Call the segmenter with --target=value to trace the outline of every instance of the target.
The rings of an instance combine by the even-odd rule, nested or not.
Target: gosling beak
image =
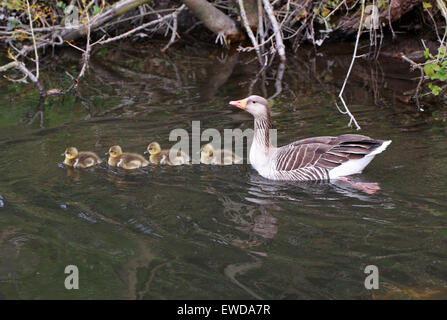
[[[246,110],[247,99],[241,99],[243,100],[231,101],[230,100],[229,104],[241,109]]]
[[[106,152],[105,155],[109,155],[109,152]]]
[[[61,156],[65,156],[67,154],[63,153],[62,152]]]
[[[149,152],[150,151],[146,150],[142,153],[144,154],[148,154]]]

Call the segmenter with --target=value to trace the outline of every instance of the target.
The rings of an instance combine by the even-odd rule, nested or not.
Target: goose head
[[[76,158],[78,156],[78,152],[77,148],[73,147],[68,147],[62,155],[63,156],[65,156],[65,158],[70,160]]]
[[[229,104],[244,110],[251,114],[255,117],[267,117],[270,113],[269,103],[265,98],[256,95],[252,95],[244,99],[235,101],[230,101]]]
[[[113,158],[115,158],[121,156],[123,153],[121,147],[117,145],[110,147],[109,151],[105,154]]]
[[[151,155],[156,155],[160,153],[161,151],[161,147],[159,143],[157,142],[153,142],[149,144],[146,151],[143,153],[145,154],[149,153]]]

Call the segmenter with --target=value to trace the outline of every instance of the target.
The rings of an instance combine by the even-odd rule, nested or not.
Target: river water
[[[89,71],[77,90],[63,97],[51,97],[41,107],[33,86],[0,79],[0,299],[424,299],[447,298],[447,150],[446,109],[432,104],[419,113],[414,102],[406,103],[417,82],[418,72],[411,73],[407,64],[385,57],[374,63],[359,59],[356,63],[344,96],[362,129],[358,132],[347,126],[349,119],[337,110],[335,102],[350,61],[351,47],[333,45],[327,49],[301,48],[297,54],[291,53],[281,81],[277,81],[281,68],[274,64],[256,80],[259,67],[253,56],[211,47],[182,44],[162,55],[160,49],[165,43],[153,42],[143,44],[123,43],[94,51]],[[126,151],[142,153],[150,141],[159,141],[163,147],[170,147],[169,134],[173,129],[191,130],[191,121],[199,121],[202,129],[248,129],[253,125],[251,116],[228,105],[228,101],[243,98],[252,93],[273,97],[272,117],[280,145],[305,137],[358,133],[393,141],[389,148],[375,159],[362,174],[351,178],[357,181],[380,183],[381,191],[372,195],[365,194],[344,183],[279,183],[263,179],[248,164],[223,167],[199,165],[172,167],[151,167],[133,172],[109,168],[104,164],[94,169],[76,170],[63,167],[61,154],[68,145],[103,155],[111,145],[120,144]],[[69,87],[70,80],[65,71],[75,75],[80,70],[78,53],[65,49],[42,59],[42,76],[47,89]],[[79,290],[67,290],[64,285],[66,265],[76,265],[79,271]],[[367,290],[364,285],[367,265],[376,265],[379,271],[379,290]]]

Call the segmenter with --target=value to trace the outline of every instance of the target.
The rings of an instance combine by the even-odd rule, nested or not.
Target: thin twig
[[[357,130],[360,130],[361,128],[358,124],[355,118],[352,114],[347,106],[343,97],[343,93],[347,83],[347,81],[352,70],[355,60],[357,57],[357,52],[360,36],[362,32],[362,26],[365,9],[365,0],[362,0],[361,5],[361,15],[355,44],[351,62],[347,73],[343,84],[338,97],[341,101],[345,110],[344,112],[340,110],[340,109],[336,103],[336,105],[339,110],[342,114],[347,114],[350,118],[350,120],[348,126],[350,126],[353,122],[355,125]]]
[[[32,20],[32,16],[31,15],[29,1],[27,0],[27,9],[29,20],[29,21],[31,32],[33,43],[33,44],[35,55],[36,74],[36,78],[39,79],[39,59],[35,37]]]
[[[270,0],[263,0],[264,8],[270,21],[272,25],[273,30],[275,34],[275,39],[276,45],[281,61],[285,62],[286,60],[285,47],[283,43],[281,30],[275,17],[274,14],[272,6],[269,1]]]
[[[244,6],[243,1],[244,0],[238,0],[239,7],[242,20],[244,27],[253,45],[257,55],[259,63],[262,67],[263,63],[262,58],[258,43],[249,24],[249,23]]]
[[[161,49],[162,52],[164,52],[175,42],[176,36],[180,37],[177,32],[178,24],[178,15],[183,9],[185,5],[182,5],[179,9],[174,11],[172,14],[173,24],[171,37],[169,41],[166,45],[166,46]]]
[[[420,106],[419,97],[419,92],[421,88],[423,80],[424,80],[424,68],[419,64],[415,62],[409,58],[403,53],[400,53],[400,57],[404,60],[408,62],[409,62],[413,69],[417,68],[419,69],[421,74],[420,79],[418,83],[417,87],[415,91],[414,97],[419,111],[424,111],[424,109]]]
[[[97,42],[100,44],[105,44],[114,41],[122,39],[138,31],[166,20],[172,18],[174,14],[177,14],[185,8],[185,5],[182,5],[182,6],[172,13],[164,16],[156,20],[154,20],[139,26],[124,33],[120,35],[104,40]]]

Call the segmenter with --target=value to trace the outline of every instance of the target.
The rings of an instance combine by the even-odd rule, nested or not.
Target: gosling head
[[[64,156],[68,159],[73,159],[77,157],[78,156],[78,152],[77,148],[73,147],[68,147],[62,155],[63,156]]]
[[[264,98],[260,96],[254,95],[253,95],[244,99],[235,101],[230,101],[229,104],[244,110],[250,113],[255,117],[268,116],[270,113],[269,102]]]
[[[210,157],[212,157],[214,152],[214,149],[212,145],[210,144],[206,144],[202,146],[200,150],[201,152],[201,156]]]
[[[121,156],[123,152],[122,151],[121,147],[117,145],[110,147],[109,151],[105,154],[108,155],[113,158]]]
[[[149,144],[146,151],[144,152],[145,154],[149,153],[151,155],[155,155],[160,153],[161,152],[161,148],[159,143],[155,142],[153,142]]]

